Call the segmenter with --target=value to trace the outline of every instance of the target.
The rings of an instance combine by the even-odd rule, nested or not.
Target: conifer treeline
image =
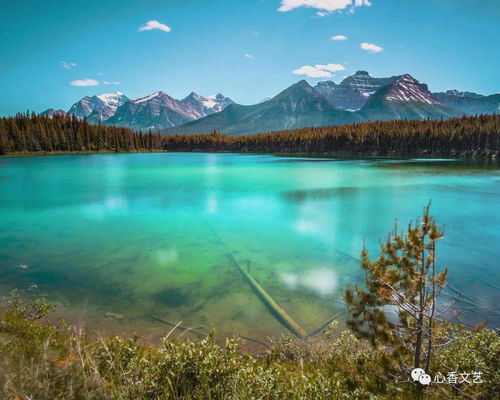
[[[450,157],[478,155],[485,156],[497,156],[500,150],[500,115],[479,115],[443,120],[401,120],[382,122],[370,122],[336,126],[309,128],[241,136],[230,136],[218,133],[193,135],[178,135],[165,137],[164,148],[170,151],[219,151],[242,152],[299,153],[330,153],[350,155],[361,154],[409,156],[414,155],[426,155]]]
[[[125,128],[107,127],[99,125],[90,125],[84,120],[80,120],[73,116],[65,116],[57,115],[52,118],[27,113],[25,114],[18,114],[14,117],[0,118],[0,154],[24,152],[77,152],[81,151],[90,152],[110,151],[123,152],[129,152],[149,150],[161,150],[163,141],[162,135],[155,133],[140,134]]]
[[[163,136],[158,133],[140,134],[129,129],[89,124],[72,116],[57,115],[52,118],[27,113],[0,119],[0,154],[43,151],[48,152],[76,152],[80,151],[95,152],[105,151],[128,152],[154,150],[185,151],[244,152],[275,153],[304,153],[319,154],[326,153],[352,155],[362,154],[407,156],[414,155],[451,157],[476,155],[485,156],[497,156],[500,152],[500,115],[484,115],[463,117],[446,120],[404,120],[380,122],[370,122],[336,126],[309,128],[241,136],[231,136],[219,133],[190,135]]]

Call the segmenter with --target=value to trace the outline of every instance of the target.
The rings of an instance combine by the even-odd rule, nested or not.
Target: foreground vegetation
[[[347,289],[345,295],[350,314],[348,323],[352,330],[341,333],[325,332],[321,340],[312,343],[285,336],[271,341],[264,354],[252,355],[240,351],[238,339],[228,339],[223,346],[217,345],[211,336],[201,340],[171,340],[171,331],[165,336],[160,347],[143,344],[136,338],[131,339],[116,337],[94,339],[64,323],[48,323],[45,318],[53,306],[37,299],[26,302],[16,293],[0,305],[0,398],[17,400],[92,399],[151,400],[248,400],[252,399],[281,400],[364,399],[368,400],[455,399],[494,399],[500,392],[500,338],[496,332],[479,328],[468,329],[445,320],[436,303],[439,289],[445,286],[446,272],[436,270],[436,242],[443,236],[426,209],[418,224],[409,226],[405,234],[394,231],[381,247],[381,256],[371,262],[365,249],[362,254],[362,266],[366,273],[365,286]],[[434,376],[448,376],[448,380],[425,385],[414,381],[410,373],[414,367],[421,367]],[[387,311],[388,306],[397,310],[397,318],[391,318]],[[468,381],[461,381],[462,374],[467,374]],[[452,373],[457,380],[449,379]]]
[[[26,113],[7,118],[0,118],[0,154],[44,152],[125,152],[166,150],[175,151],[286,153],[353,155],[412,156],[463,157],[474,156],[497,157],[500,150],[500,115],[488,115],[472,116],[439,121],[431,120],[404,120],[321,127],[239,136],[231,136],[218,133],[207,134],[163,136],[158,133],[138,133],[129,129],[89,124],[72,116],[57,115],[52,118]]]
[[[140,344],[139,340],[116,337],[93,340],[63,323],[51,324],[40,322],[48,307],[41,301],[25,303],[14,297],[0,310],[0,399],[41,400],[68,399],[122,399],[139,400],[168,399],[280,399],[385,399],[389,400],[417,398],[408,379],[398,381],[385,373],[387,349],[376,348],[346,332],[336,339],[326,336],[322,342],[312,344],[285,336],[271,343],[265,354],[256,356],[239,352],[237,340],[228,340],[225,346],[216,345],[212,339],[175,341],[165,338],[160,348]],[[432,366],[432,371],[481,371],[484,384],[434,385],[427,389],[426,396],[430,399],[494,399],[499,390],[500,340],[495,332],[486,330],[475,332],[458,329],[455,342],[438,351]]]
[[[212,339],[173,341],[166,337],[161,348],[140,344],[139,340],[114,337],[90,341],[84,333],[62,324],[47,324],[39,321],[47,309],[46,304],[39,301],[24,303],[15,297],[2,307],[0,317],[0,399],[41,400],[68,399],[128,399],[133,400],[174,399],[263,399],[276,400],[309,399],[315,400],[328,399],[413,399],[412,383],[407,380],[398,382],[383,372],[386,352],[383,348],[375,349],[346,331],[338,339],[325,338],[323,342],[310,344],[286,336],[272,342],[265,354],[258,356],[238,352],[238,340],[228,340],[225,346],[216,345]],[[431,385],[426,394],[428,399],[494,399],[498,391],[500,344],[497,334],[491,331],[472,332],[464,330],[458,333],[457,341],[438,352],[432,369],[438,371],[460,371],[481,370],[484,383],[459,385],[455,388],[447,385]]]
[[[351,155],[421,156],[458,157],[477,156],[496,157],[500,150],[500,115],[482,115],[446,120],[402,120],[382,122],[372,122],[324,127],[308,128],[286,131],[239,136],[231,136],[218,133],[194,135],[178,135],[166,137],[164,141],[164,149],[172,151],[199,151],[222,152],[295,153]]]

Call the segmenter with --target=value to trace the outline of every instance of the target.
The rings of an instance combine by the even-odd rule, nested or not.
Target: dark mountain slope
[[[358,112],[364,119],[372,121],[378,120],[419,119],[431,118],[432,119],[449,118],[464,114],[458,110],[446,105],[440,103],[429,91],[426,84],[420,82],[409,75],[405,74],[400,77],[394,82],[381,88],[371,95],[364,107]]]
[[[457,109],[468,115],[483,114],[491,114],[500,112],[500,94],[495,94],[487,96],[470,92],[462,92],[455,90],[449,90],[445,92],[433,93],[433,96],[441,103]]]
[[[288,88],[270,100],[255,105],[247,106],[232,104],[220,112],[175,128],[168,129],[161,131],[166,134],[204,133],[216,130],[222,132],[234,135],[308,127],[343,124],[361,121],[361,117],[355,113],[338,110],[320,94],[304,80]]]
[[[337,85],[332,81],[326,81],[320,82],[315,86],[315,90],[333,104],[336,108],[340,109],[353,111],[362,108],[366,103],[368,98],[379,89],[397,80],[400,77],[396,76],[385,78],[375,78],[370,76],[368,72],[364,71],[358,71],[353,75],[349,76]]]

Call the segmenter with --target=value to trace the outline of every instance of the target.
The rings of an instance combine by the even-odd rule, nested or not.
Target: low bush
[[[58,399],[85,400],[109,399],[130,400],[228,400],[267,399],[271,400],[328,399],[412,399],[411,383],[398,383],[391,378],[383,375],[384,348],[375,349],[346,331],[336,338],[327,335],[321,341],[310,343],[285,336],[271,340],[269,348],[263,355],[252,355],[238,351],[238,339],[228,339],[224,346],[217,345],[211,336],[201,340],[172,341],[165,337],[160,348],[142,344],[136,339],[114,337],[92,340],[82,332],[62,323],[48,323],[43,319],[51,309],[51,305],[39,300],[24,302],[16,295],[0,308],[0,398],[11,400],[54,400]],[[436,355],[435,370],[448,370],[450,365],[457,370],[482,369],[485,384],[469,385],[458,391],[445,385],[431,386],[426,394],[429,399],[464,398],[493,399],[498,390],[499,352],[500,341],[496,332],[485,330],[480,332],[464,331],[460,340],[445,348]]]

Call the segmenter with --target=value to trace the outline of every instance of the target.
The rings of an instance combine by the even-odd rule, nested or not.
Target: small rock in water
[[[22,270],[27,269],[29,268],[29,266],[25,264],[21,264],[17,266],[19,269],[24,269]]]
[[[105,318],[112,318],[118,320],[124,319],[122,314],[106,312],[104,315]]]

